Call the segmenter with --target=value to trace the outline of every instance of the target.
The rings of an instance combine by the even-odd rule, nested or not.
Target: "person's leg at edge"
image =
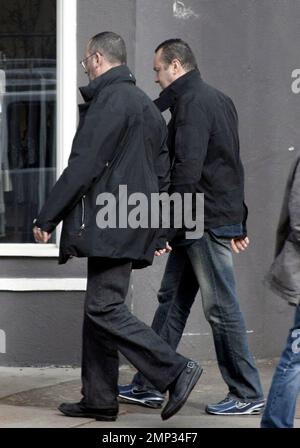
[[[292,428],[294,425],[294,419],[297,400],[300,390],[300,306],[298,304],[295,315],[295,322],[293,328],[290,330],[285,349],[283,351],[273,377],[261,423],[261,428]]]

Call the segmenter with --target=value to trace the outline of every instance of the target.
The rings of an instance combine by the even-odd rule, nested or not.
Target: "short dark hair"
[[[115,63],[126,64],[127,60],[126,46],[123,38],[119,35],[113,32],[106,31],[101,33],[97,34],[91,38],[89,44],[89,48],[91,52],[98,52],[102,54],[110,63]]]
[[[163,42],[155,49],[155,54],[162,48],[161,59],[168,67],[174,59],[178,59],[185,70],[188,71],[198,68],[196,59],[190,47],[187,43],[180,39],[170,39]]]

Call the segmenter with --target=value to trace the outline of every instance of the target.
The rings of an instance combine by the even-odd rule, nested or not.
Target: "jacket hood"
[[[127,65],[119,65],[121,66],[114,67],[109,70],[103,74],[93,80],[86,86],[79,88],[81,94],[85,102],[91,101],[94,96],[101,90],[105,87],[112,84],[126,82],[136,83],[136,79],[129,69]]]

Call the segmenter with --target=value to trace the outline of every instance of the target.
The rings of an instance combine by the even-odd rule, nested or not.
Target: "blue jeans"
[[[292,428],[293,426],[297,397],[300,391],[300,305],[298,305],[296,310],[294,327],[290,330],[286,346],[282,354],[274,374],[261,424],[261,428]]]
[[[203,308],[206,318],[212,329],[218,364],[223,378],[228,386],[230,395],[236,398],[252,401],[263,398],[263,394],[257,369],[248,346],[246,330],[244,319],[240,309],[235,285],[232,255],[229,238],[218,237],[212,233],[206,231],[202,238],[188,245],[175,247],[170,253],[158,295],[159,306],[155,314],[152,327],[172,348],[176,349],[183,333],[187,319],[199,288],[201,292]],[[134,378],[133,382],[138,385],[152,387],[139,372]]]

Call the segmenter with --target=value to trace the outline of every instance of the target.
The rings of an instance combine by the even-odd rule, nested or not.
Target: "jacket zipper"
[[[81,219],[81,224],[79,234],[80,236],[82,233],[84,229],[85,231],[85,205],[84,198],[85,200],[85,195],[83,195],[81,199],[82,208]]]

